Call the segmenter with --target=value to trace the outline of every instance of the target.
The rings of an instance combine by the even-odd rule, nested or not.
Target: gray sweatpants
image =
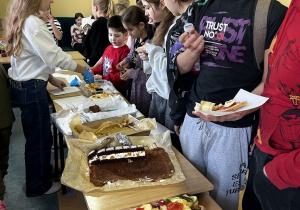
[[[186,114],[180,133],[180,140],[184,156],[214,185],[214,189],[209,193],[212,197],[220,206],[223,210],[234,210],[238,209],[239,195],[239,191],[245,178],[248,164],[248,145],[250,141],[251,133],[251,127],[241,128],[232,128],[221,126],[211,122],[207,122],[199,118],[193,118],[187,115]]]

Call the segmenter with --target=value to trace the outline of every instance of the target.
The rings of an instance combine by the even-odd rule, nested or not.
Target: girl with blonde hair
[[[110,0],[92,0],[92,13],[95,19],[96,19],[92,26],[83,38],[83,46],[84,56],[88,59],[88,63],[90,66],[94,66],[101,57],[106,47],[110,45],[109,38],[108,40],[107,18],[114,14],[114,9],[113,2]]]
[[[93,77],[90,73],[87,68],[80,65],[73,61],[71,56],[64,52],[56,44],[51,34],[48,30],[43,20],[39,19],[39,11],[47,11],[53,0],[11,0],[9,9],[6,20],[7,54],[11,56],[11,67],[8,71],[11,81],[11,93],[14,104],[20,108],[22,112],[21,119],[24,133],[26,140],[25,150],[26,180],[26,195],[30,197],[53,193],[59,190],[62,185],[58,182],[52,183],[49,178],[50,172],[50,162],[52,142],[52,137],[50,127],[50,119],[47,95],[47,85],[48,81],[53,85],[63,90],[66,84],[50,74],[55,73],[55,67],[71,70],[81,73],[87,82],[93,82]]]

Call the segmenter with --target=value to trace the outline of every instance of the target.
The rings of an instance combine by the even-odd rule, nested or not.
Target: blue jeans
[[[42,80],[36,80],[35,79],[24,82],[11,81],[11,92],[13,101],[16,106],[20,107],[21,111],[22,111],[21,118],[24,134],[26,139],[25,150],[26,181],[26,195],[30,197],[33,196],[37,196],[42,194],[49,190],[52,185],[52,183],[49,178],[50,172],[50,163],[52,142],[52,137],[50,127],[50,117],[48,103],[46,85],[47,87],[47,82]]]

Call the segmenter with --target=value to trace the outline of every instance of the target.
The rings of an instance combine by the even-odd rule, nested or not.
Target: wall
[[[52,11],[54,16],[65,17],[73,17],[76,12],[81,12],[85,16],[87,16],[91,14],[91,0],[55,0],[53,4],[52,5]],[[0,18],[4,18],[6,14],[6,10],[7,6],[10,1],[11,0],[1,0],[0,7]],[[291,0],[278,0],[281,2],[285,5],[288,6]],[[131,5],[135,4],[135,0],[130,0]],[[112,1],[117,2],[117,0]]]
[[[284,5],[288,7],[291,1],[292,0],[279,0],[279,2],[280,2]]]
[[[51,8],[53,16],[60,17],[74,17],[74,13],[80,12],[86,17],[92,14],[91,9],[91,0],[54,0],[54,2],[51,6]],[[0,19],[1,19],[5,18],[6,14],[6,9],[10,1],[11,0],[0,0]],[[134,0],[130,0],[130,5],[134,5],[136,1]],[[0,37],[4,36],[3,35],[3,32],[0,26]],[[118,0],[112,0],[117,4]]]
[[[4,18],[6,15],[6,9],[8,5],[8,3],[11,1],[9,0],[0,0],[1,4],[0,2],[0,18]]]
[[[81,12],[85,17],[90,15],[91,13],[91,0],[55,0],[51,7],[52,7],[52,12],[54,16],[61,17],[73,17],[76,12]],[[6,15],[6,10],[7,6],[10,1],[11,0],[0,0],[0,19],[5,17]],[[287,6],[289,5],[291,0],[279,0],[281,3]],[[130,0],[131,5],[135,5],[135,0]],[[3,35],[3,31],[1,31],[1,26],[0,29],[0,37],[4,36]],[[115,3],[119,1],[117,0],[113,0]]]
[[[53,4],[51,6],[52,14],[57,17],[73,17],[76,12],[80,12],[86,17],[92,14],[91,9],[91,0],[55,0]],[[136,1],[134,0],[130,0],[130,4],[133,5],[134,5]],[[114,3],[116,3],[119,1],[117,0],[113,0]]]
[[[85,16],[89,16],[91,13],[91,0],[55,0],[53,4],[51,6],[53,15],[59,17],[73,17],[76,12],[80,12]],[[4,18],[6,15],[6,10],[7,6],[10,1],[11,0],[0,0],[0,18]],[[131,5],[135,4],[135,0],[130,0]],[[117,4],[118,0],[112,0]]]

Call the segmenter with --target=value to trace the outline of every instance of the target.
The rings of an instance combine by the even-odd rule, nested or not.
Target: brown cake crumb
[[[90,106],[89,109],[91,111],[94,113],[100,112],[100,107],[97,105],[93,105],[95,106]]]

